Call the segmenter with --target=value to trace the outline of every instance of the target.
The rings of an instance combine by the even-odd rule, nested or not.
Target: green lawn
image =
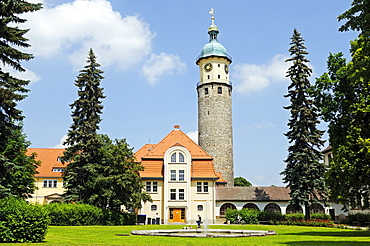
[[[147,225],[143,226],[81,226],[71,227],[51,226],[44,242],[30,245],[41,245],[45,246],[52,245],[177,245],[274,245],[314,245],[318,246],[327,245],[370,245],[370,231],[363,231],[342,229],[311,227],[287,226],[240,225],[218,225],[210,226],[210,228],[223,228],[234,229],[257,230],[275,230],[278,235],[262,237],[232,238],[190,238],[147,236],[136,236],[132,235],[126,236],[116,236],[116,234],[130,234],[130,230],[169,229],[179,229],[183,226],[157,225]],[[19,244],[6,244],[9,245],[21,245]]]

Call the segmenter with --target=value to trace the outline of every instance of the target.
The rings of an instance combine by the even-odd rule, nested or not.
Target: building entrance
[[[178,222],[183,223],[185,223],[185,208],[170,208],[170,217],[169,222],[172,223]]]

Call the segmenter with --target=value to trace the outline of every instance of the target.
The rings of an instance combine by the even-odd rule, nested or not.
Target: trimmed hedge
[[[52,204],[43,205],[48,212],[51,219],[51,225],[60,226],[70,226],[93,225],[131,225],[136,223],[136,216],[132,214],[124,213],[118,211],[103,209],[91,205],[85,204],[70,204],[50,203]]]
[[[50,221],[47,212],[39,205],[28,204],[26,201],[18,199],[14,197],[8,197],[0,200],[0,242],[41,242],[45,238],[47,231],[48,226]]]
[[[366,222],[370,222],[370,214],[368,213],[352,213],[354,214],[349,214],[348,219],[348,223],[351,225],[365,226],[369,226],[369,224],[364,223]]]

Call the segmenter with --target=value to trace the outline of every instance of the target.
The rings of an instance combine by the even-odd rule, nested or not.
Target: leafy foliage
[[[69,204],[51,203],[44,206],[49,215],[51,220],[50,225],[59,226],[70,226],[93,225],[131,225],[135,224],[136,220],[136,216],[133,214],[124,213],[107,209],[98,208],[94,206],[86,204]]]
[[[47,213],[41,206],[37,205],[32,205],[22,200],[17,199],[14,197],[8,197],[6,198],[0,199],[0,242],[4,243],[5,242],[40,242],[44,239],[47,232],[48,226],[50,221]]]
[[[72,115],[73,122],[68,132],[65,144],[69,146],[64,153],[62,160],[64,162],[70,162],[66,168],[63,176],[66,182],[65,201],[79,201],[85,203],[89,203],[91,198],[94,194],[95,179],[97,174],[95,171],[102,157],[100,152],[101,142],[97,134],[101,120],[101,116],[103,107],[101,99],[106,98],[103,94],[103,90],[100,86],[100,82],[103,77],[101,74],[104,72],[97,68],[100,66],[96,61],[96,57],[91,48],[87,60],[87,64],[77,77],[75,84],[78,88],[78,98],[74,103],[70,105],[73,110]]]
[[[29,84],[29,81],[16,78],[8,72],[5,72],[3,67],[0,67],[0,198],[12,195],[23,197],[27,196],[27,193],[33,193],[34,188],[34,180],[29,176],[34,174],[36,167],[35,162],[24,154],[29,144],[22,133],[22,121],[24,117],[21,110],[17,109],[17,103],[25,98],[28,91],[25,87]],[[21,65],[21,61],[28,61],[34,57],[30,54],[24,53],[17,49],[18,47],[25,48],[29,47],[28,40],[23,36],[29,31],[26,29],[19,29],[18,24],[26,22],[26,20],[19,17],[21,14],[38,10],[41,8],[41,4],[32,4],[25,1],[9,0],[1,1],[0,10],[0,60],[5,67],[9,67],[17,71],[24,72],[25,70]]]
[[[237,177],[235,178],[234,179],[234,186],[239,187],[248,187],[252,186],[252,183],[251,183],[243,177]]]
[[[347,63],[342,53],[334,54],[330,54],[327,62],[329,71],[317,79],[312,91],[317,105],[321,112],[323,120],[328,123],[330,144],[332,148],[333,157],[332,161],[329,165],[329,170],[327,174],[327,183],[331,192],[331,199],[336,202],[342,203],[346,208],[359,208],[363,209],[370,208],[370,143],[370,30],[370,1],[366,0],[354,0],[351,8],[337,18],[340,20],[348,20],[345,24],[341,26],[340,31],[354,30],[359,31],[359,35],[357,39],[351,42],[351,61]]]
[[[140,180],[139,171],[144,170],[144,167],[139,163],[135,161],[133,150],[127,143],[125,139],[121,140],[116,139],[114,142],[106,135],[100,135],[102,146],[100,153],[102,157],[100,165],[95,171],[98,174],[94,181],[94,196],[93,194],[88,202],[102,208],[108,208],[113,209],[123,205],[127,208],[141,208],[141,201],[151,201],[150,196],[143,190],[144,186]]]
[[[287,75],[290,79],[291,83],[288,87],[288,94],[284,96],[290,98],[291,105],[283,108],[291,111],[291,117],[288,124],[289,130],[285,135],[291,144],[288,149],[288,158],[284,161],[288,164],[285,169],[281,174],[285,176],[283,179],[287,186],[291,190],[290,195],[292,204],[304,204],[306,208],[306,219],[309,219],[309,202],[325,199],[326,195],[326,189],[324,183],[323,174],[325,170],[324,164],[320,162],[322,155],[318,149],[324,144],[321,138],[323,131],[317,130],[318,118],[318,111],[309,95],[310,83],[308,79],[312,71],[307,65],[310,61],[305,57],[308,53],[304,45],[304,40],[299,32],[295,29],[291,40],[289,52],[292,57],[286,60],[286,62],[292,62],[292,66],[288,70]]]

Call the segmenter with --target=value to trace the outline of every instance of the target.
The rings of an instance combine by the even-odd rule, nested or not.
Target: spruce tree
[[[306,65],[310,61],[305,57],[308,53],[304,44],[304,40],[296,29],[294,29],[289,51],[291,56],[286,62],[293,62],[292,66],[288,69],[287,74],[292,83],[288,86],[288,94],[284,96],[290,98],[291,105],[283,108],[290,110],[291,117],[288,123],[289,130],[285,135],[289,141],[288,156],[285,161],[287,165],[285,169],[281,174],[284,175],[283,181],[287,184],[287,188],[290,188],[291,204],[296,205],[303,204],[305,208],[306,219],[310,219],[310,212],[309,207],[311,202],[325,199],[326,195],[326,190],[323,177],[325,170],[324,164],[321,162],[322,156],[319,149],[323,144],[321,137],[324,132],[317,129],[318,119],[318,111],[309,95],[310,83],[308,79],[313,71]]]
[[[96,170],[102,159],[100,151],[102,144],[97,134],[101,120],[102,108],[102,99],[106,97],[103,94],[103,88],[100,87],[100,81],[104,78],[102,75],[103,71],[99,69],[99,65],[94,54],[92,49],[90,49],[87,61],[87,65],[80,72],[74,84],[78,87],[78,99],[71,104],[73,122],[67,135],[67,138],[64,144],[68,146],[62,159],[63,162],[69,162],[63,175],[66,184],[65,201],[78,201],[84,203],[91,203],[90,199],[94,194],[94,180],[97,175]]]
[[[22,197],[27,197],[32,193],[35,188],[33,176],[36,171],[36,163],[34,159],[26,156],[26,149],[29,145],[22,132],[22,122],[24,118],[21,110],[17,108],[18,102],[24,99],[28,91],[25,87],[29,84],[28,80],[19,79],[6,72],[0,66],[0,197],[12,195]],[[25,1],[11,0],[0,0],[0,60],[3,66],[22,72],[26,71],[21,64],[22,61],[27,61],[33,58],[32,54],[25,53],[17,49],[18,47],[23,48],[29,48],[28,39],[23,36],[30,30],[26,29],[20,29],[17,25],[28,21],[19,17],[22,13],[32,12],[41,9],[41,4],[32,4]]]

